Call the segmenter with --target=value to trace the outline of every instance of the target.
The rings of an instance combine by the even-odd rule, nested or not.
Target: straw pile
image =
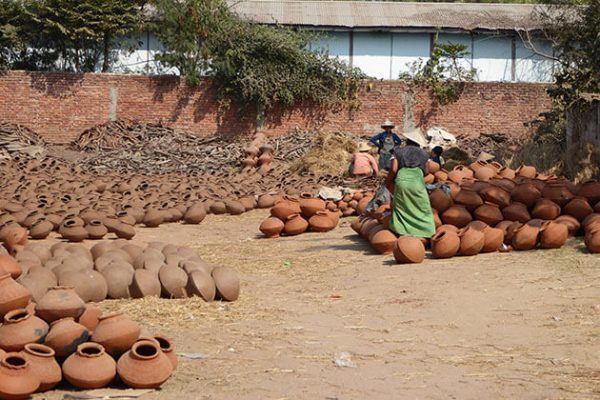
[[[357,143],[356,139],[350,138],[340,133],[326,133],[320,132],[313,140],[313,147],[306,154],[291,165],[290,170],[301,173],[305,172],[317,174],[322,174],[343,175],[347,172],[351,156],[357,149]]]

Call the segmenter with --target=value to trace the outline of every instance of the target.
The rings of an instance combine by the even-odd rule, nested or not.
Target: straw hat
[[[427,142],[421,133],[420,128],[416,128],[411,130],[403,132],[402,135],[403,137],[416,143],[421,147],[425,147],[427,144]]]
[[[365,142],[360,142],[358,146],[358,151],[361,152],[368,152],[371,150],[371,146],[369,144]]]
[[[491,154],[484,151],[482,151],[477,158],[477,161],[490,161],[494,159],[495,157],[495,156]]]
[[[394,128],[395,126],[395,124],[391,121],[389,119],[385,121],[381,126],[381,128],[384,128],[389,127]]]

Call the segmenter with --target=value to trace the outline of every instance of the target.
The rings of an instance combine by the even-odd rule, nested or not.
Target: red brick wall
[[[219,112],[215,91],[206,83],[191,91],[177,77],[169,76],[152,77],[129,75],[41,73],[11,71],[0,75],[0,120],[22,124],[37,132],[49,142],[68,142],[89,127],[109,121],[111,113],[111,102],[117,118],[135,119],[147,122],[162,122],[202,135],[220,134],[224,135],[251,134],[256,127],[256,119],[252,112],[242,119],[232,108],[224,114]],[[443,126],[454,134],[477,135],[484,133],[505,133],[517,136],[527,135],[529,131],[523,124],[537,118],[538,114],[550,109],[550,101],[545,91],[547,86],[542,84],[484,83],[467,84],[460,100],[441,108],[435,108],[426,92],[417,94],[413,103],[414,122],[422,127]],[[406,85],[398,81],[374,81],[360,95],[361,107],[356,111],[343,110],[335,112],[328,110],[300,109],[282,116],[272,114],[267,116],[264,126],[268,135],[283,135],[296,128],[344,131],[358,134],[378,132],[381,121],[390,118],[401,128],[404,116]]]

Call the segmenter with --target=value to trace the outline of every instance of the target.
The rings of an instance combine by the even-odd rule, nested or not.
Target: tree
[[[210,78],[218,88],[223,99],[236,101],[239,107],[254,106],[269,108],[278,107],[284,108],[308,101],[324,106],[333,106],[352,100],[363,76],[359,71],[351,68],[339,60],[330,58],[325,52],[309,52],[308,45],[312,37],[310,34],[278,26],[265,26],[246,21],[232,12],[223,0],[183,0],[176,2],[169,0],[156,0],[156,6],[161,28],[156,31],[166,50],[156,58],[168,66],[176,67],[191,85],[197,84],[202,77]]]

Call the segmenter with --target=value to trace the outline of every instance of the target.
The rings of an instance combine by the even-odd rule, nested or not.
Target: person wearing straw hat
[[[432,237],[435,233],[435,224],[428,194],[424,181],[429,155],[421,147],[426,146],[426,142],[419,129],[413,129],[402,134],[406,140],[406,146],[395,149],[390,170],[386,179],[386,187],[393,193],[392,208],[392,217],[389,228],[397,234],[428,238]]]
[[[370,142],[378,148],[379,158],[379,165],[380,169],[389,170],[391,163],[392,154],[395,147],[401,145],[402,141],[400,137],[393,132],[393,128],[395,127],[394,123],[387,119],[381,126],[384,130],[384,131],[370,139]]]
[[[352,176],[359,177],[369,177],[378,174],[378,167],[377,162],[374,157],[370,154],[371,146],[367,143],[361,142],[358,147],[358,151],[354,154],[353,154],[350,167],[350,172]]]

